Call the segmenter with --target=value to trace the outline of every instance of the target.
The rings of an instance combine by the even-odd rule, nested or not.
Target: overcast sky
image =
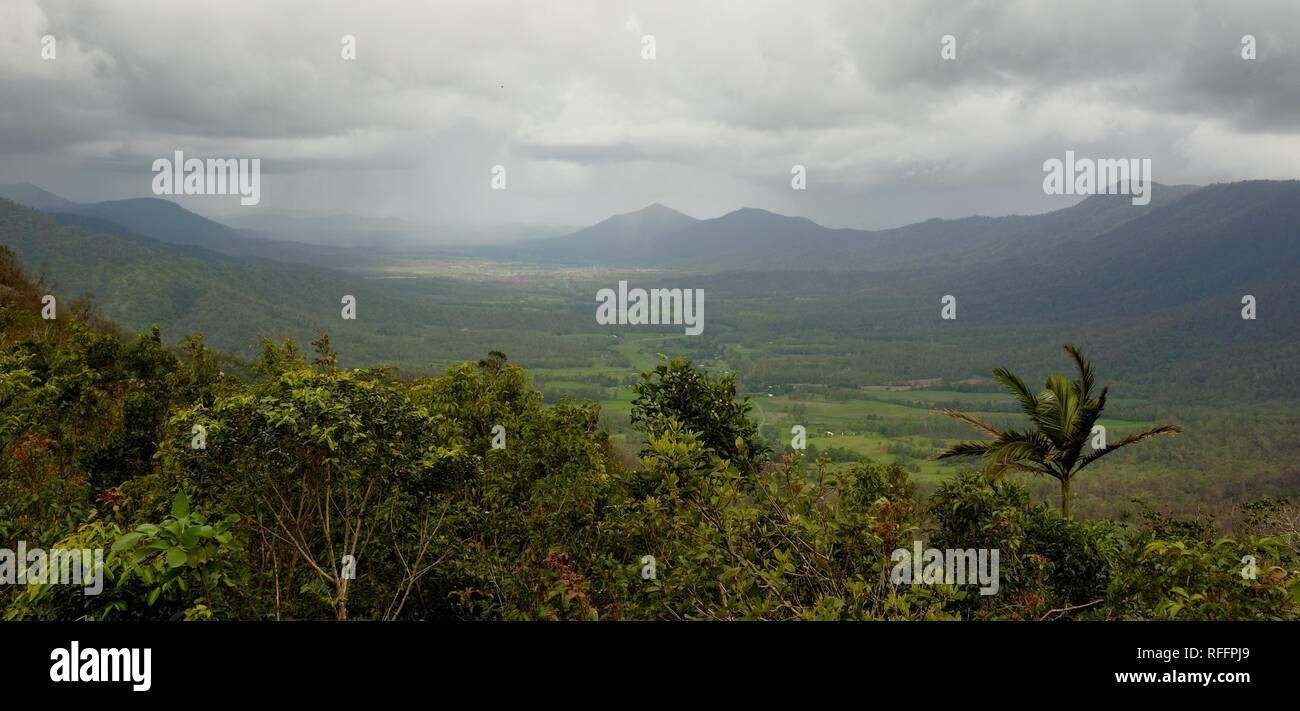
[[[702,218],[748,206],[801,215],[831,226],[884,227],[936,217],[1037,212],[1067,205],[1078,198],[1042,194],[1043,161],[1072,149],[1083,156],[1152,158],[1155,181],[1169,184],[1300,177],[1300,2],[1289,0],[870,1],[586,0],[423,2],[396,0],[229,0],[218,2],[0,0],[0,182],[31,181],[71,199],[86,201],[151,195],[152,161],[180,150],[193,157],[261,157],[262,204],[240,208],[237,198],[188,198],[182,203],[208,215],[313,210],[475,223],[586,224],[657,201]],[[791,165],[807,166],[807,190],[791,190]],[[491,168],[499,163],[507,169],[507,190],[491,190]],[[941,36],[955,35],[957,59],[941,59]],[[1240,57],[1245,33],[1257,37],[1257,60]],[[341,58],[342,36],[356,36],[356,61]],[[43,35],[56,37],[57,59],[41,59]],[[655,59],[643,59],[644,35],[654,36]]]

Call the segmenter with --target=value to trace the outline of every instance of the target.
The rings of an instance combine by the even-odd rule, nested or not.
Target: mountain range
[[[193,246],[230,256],[267,258],[292,263],[344,267],[367,258],[378,248],[413,254],[474,254],[486,257],[578,265],[597,265],[668,269],[693,272],[750,271],[868,271],[926,267],[942,261],[965,263],[987,262],[1053,248],[1106,233],[1130,221],[1176,203],[1199,190],[1194,186],[1155,186],[1150,206],[1132,206],[1126,195],[1094,196],[1064,209],[1038,215],[936,219],[892,229],[874,231],[824,227],[806,218],[782,215],[758,208],[742,208],[716,218],[696,219],[657,202],[636,212],[621,214],[566,235],[547,237],[544,229],[521,226],[483,233],[479,247],[448,247],[446,242],[416,238],[416,224],[403,221],[352,216],[314,217],[255,215],[238,219],[235,228],[201,216],[165,199],[145,198],[78,204],[28,183],[0,185],[0,197],[50,214],[61,222],[126,237],[147,238],[174,245]],[[512,244],[496,244],[505,236],[514,237]]]
[[[228,224],[196,214],[172,201],[156,198],[136,198],[80,204],[27,182],[0,185],[0,197],[52,215],[61,222],[134,238],[146,238],[177,245],[196,246],[229,256],[258,257],[287,262],[327,266],[362,261],[375,252],[402,253],[437,251],[463,252],[465,246],[522,243],[571,232],[572,228],[518,224],[479,226],[423,224],[395,218],[370,217],[341,213],[291,215],[259,212],[231,216]]]
[[[803,217],[791,217],[756,208],[743,208],[716,218],[699,220],[657,203],[635,212],[617,215],[576,233],[503,251],[513,257],[583,264],[599,264],[686,269],[712,272],[733,270],[858,271],[927,266],[937,260],[988,261],[1015,255],[1027,250],[1047,249],[1104,233],[1159,208],[1171,205],[1199,189],[1195,186],[1155,186],[1151,206],[1134,206],[1125,195],[1094,196],[1063,209],[1039,215],[932,220],[892,229],[874,231],[825,227]]]
[[[1300,326],[1300,240],[1300,181],[1249,181],[1205,186],[1154,186],[1151,205],[1134,207],[1125,195],[1093,196],[1063,209],[1039,215],[932,220],[889,230],[830,229],[810,220],[747,207],[712,219],[697,219],[657,203],[565,235],[469,251],[473,257],[601,267],[589,280],[648,270],[709,287],[710,332],[741,337],[760,309],[769,326],[795,333],[813,318],[825,328],[885,337],[936,316],[941,295],[956,295],[961,315],[952,332],[1000,323],[1054,330],[1064,339],[1086,331],[1102,343],[1180,351],[1193,364],[1198,357],[1233,358],[1255,351],[1277,362],[1297,356],[1294,334]],[[8,245],[33,269],[45,268],[66,295],[93,293],[110,317],[137,329],[158,322],[177,335],[202,329],[220,348],[248,349],[260,335],[307,338],[317,330],[336,328],[340,294],[365,294],[366,325],[348,337],[365,341],[365,352],[383,360],[421,358],[429,338],[487,346],[505,339],[521,340],[538,353],[581,347],[576,342],[527,340],[519,332],[544,328],[548,338],[593,331],[586,281],[543,294],[533,287],[444,278],[380,279],[363,268],[398,263],[367,250],[252,237],[167,201],[149,198],[79,205],[29,184],[0,185],[0,223],[0,244]],[[1247,294],[1258,301],[1259,321],[1245,321],[1238,315]],[[425,261],[462,256],[430,247],[418,254]]]
[[[320,217],[252,216],[237,220],[242,227],[234,228],[196,214],[168,200],[145,198],[79,204],[27,183],[0,185],[0,197],[50,214],[59,222],[126,238],[149,239],[173,245],[195,247],[229,256],[257,257],[298,264],[347,267],[367,260],[378,249],[390,248],[408,254],[463,254],[560,264],[652,268],[699,273],[731,271],[879,271],[993,263],[1057,249],[1103,235],[1178,205],[1189,196],[1201,194],[1184,208],[1195,212],[1202,201],[1211,201],[1223,186],[1153,186],[1153,200],[1149,206],[1133,206],[1125,195],[1092,196],[1066,208],[1042,214],[927,221],[892,229],[874,231],[825,227],[803,217],[787,216],[756,208],[743,208],[715,218],[697,219],[658,203],[634,212],[617,215],[567,235],[550,237],[521,225],[514,233],[516,242],[449,249],[445,243],[422,242],[413,236],[414,222],[352,216]],[[1234,190],[1242,194],[1267,194],[1269,181],[1251,181]],[[1294,182],[1280,182],[1277,190],[1294,189]]]

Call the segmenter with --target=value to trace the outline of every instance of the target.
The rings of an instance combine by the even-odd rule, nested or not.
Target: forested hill
[[[785,216],[761,209],[744,208],[716,218],[698,220],[659,204],[609,219],[568,236],[546,239],[515,248],[499,248],[496,253],[525,258],[587,264],[605,264],[682,269],[698,272],[746,271],[880,271],[950,264],[993,262],[1024,253],[1056,248],[1107,233],[1121,225],[1163,208],[1176,206],[1199,190],[1194,186],[1156,186],[1149,206],[1134,206],[1129,195],[1092,196],[1072,206],[1038,215],[963,218],[954,220],[933,219],[893,229],[875,231],[827,228],[803,217]]]
[[[157,198],[137,198],[89,203],[77,203],[28,183],[0,184],[0,198],[46,213],[61,223],[130,239],[153,241],[166,244],[199,248],[209,252],[236,257],[257,257],[289,263],[328,266],[337,264],[340,259],[356,261],[364,252],[344,248],[262,238],[254,233],[243,232],[190,211],[171,201]]]

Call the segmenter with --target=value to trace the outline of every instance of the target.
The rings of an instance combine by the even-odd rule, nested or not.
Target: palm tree
[[[1075,347],[1067,344],[1063,347],[1073,360],[1078,372],[1078,378],[1070,382],[1064,375],[1049,375],[1042,393],[1034,395],[1021,378],[1004,367],[993,370],[994,378],[1015,397],[1033,427],[1025,430],[1001,430],[967,414],[945,409],[944,414],[960,420],[992,437],[992,441],[969,441],[960,443],[936,455],[934,459],[979,455],[986,459],[988,475],[999,478],[1008,470],[1024,471],[1046,474],[1060,482],[1062,514],[1070,518],[1069,483],[1084,467],[1116,450],[1160,434],[1177,434],[1183,430],[1178,426],[1162,425],[1126,437],[1103,448],[1083,452],[1093,435],[1092,430],[1105,406],[1107,387],[1093,398],[1094,377],[1092,367]]]

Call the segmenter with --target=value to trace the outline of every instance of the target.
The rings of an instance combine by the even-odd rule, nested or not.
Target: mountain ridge
[[[887,269],[922,266],[925,261],[944,258],[979,260],[1014,254],[1017,250],[1046,248],[1103,233],[1150,210],[1170,205],[1199,190],[1200,186],[1154,184],[1151,206],[1133,206],[1128,195],[1092,195],[1068,207],[1034,215],[974,216],[952,219],[935,218],[885,230],[825,227],[806,217],[785,215],[761,208],[743,207],[713,218],[695,219],[657,202],[637,211],[619,214],[569,235],[540,240],[524,248],[513,248],[512,255],[565,263],[598,264],[711,271],[741,270],[764,271],[775,268],[845,271]],[[665,218],[670,214],[686,219]]]
[[[850,271],[922,267],[937,260],[987,261],[1099,235],[1152,209],[1169,205],[1201,189],[1196,186],[1152,185],[1153,203],[1146,207],[1132,206],[1126,195],[1091,196],[1064,208],[1034,215],[974,216],[951,219],[936,218],[884,230],[826,227],[810,219],[747,205],[714,218],[698,219],[656,201],[636,211],[617,214],[566,235],[535,238],[503,245],[459,246],[441,243],[403,243],[405,251],[436,253],[454,248],[482,255],[584,265],[598,264],[700,271],[791,269]],[[276,224],[278,217],[248,218],[237,228],[197,214],[172,201],[148,197],[77,204],[26,182],[0,186],[0,196],[19,197],[14,201],[53,214],[70,223],[79,223],[70,214],[114,223],[127,232],[172,244],[193,246],[236,257],[259,257],[305,264],[332,263],[334,256],[365,256],[355,251],[400,244],[380,232],[412,225],[399,220],[354,219],[381,231],[369,233],[374,244],[358,245],[354,239],[295,241],[292,233],[270,233],[250,227]]]

